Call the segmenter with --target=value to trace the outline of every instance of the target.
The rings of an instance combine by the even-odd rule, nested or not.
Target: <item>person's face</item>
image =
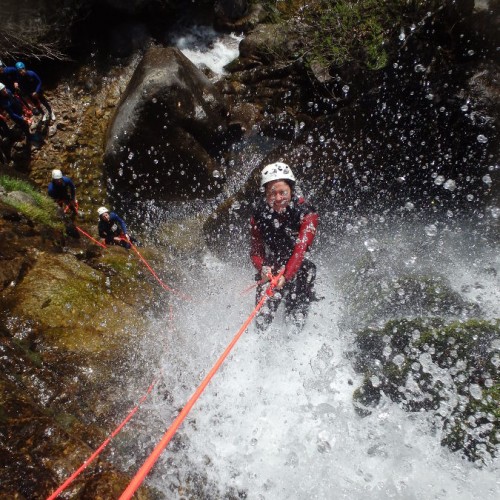
[[[58,185],[64,184],[63,183],[63,179],[59,178],[60,179],[54,179],[53,182]]]
[[[26,74],[26,69],[20,69],[22,70],[18,70],[19,74],[23,76]]]
[[[277,181],[272,181],[266,184],[265,188],[265,192],[266,200],[269,206],[275,211],[279,213],[285,211],[289,204],[291,200],[291,195],[292,195],[290,186],[286,182],[282,180],[275,180]]]
[[[102,219],[109,222],[110,218],[109,212],[104,212],[101,216]]]

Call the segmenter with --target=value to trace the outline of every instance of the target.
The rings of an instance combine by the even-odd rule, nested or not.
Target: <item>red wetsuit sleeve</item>
[[[261,233],[255,222],[254,218],[252,217],[250,222],[251,226],[251,243],[250,256],[253,264],[256,269],[260,272],[262,268],[264,260],[265,250],[263,242]]]
[[[298,239],[292,255],[286,264],[284,276],[287,282],[292,279],[300,268],[302,264],[306,252],[313,242],[316,232],[318,221],[318,214],[314,213],[311,213],[304,216],[299,231]]]

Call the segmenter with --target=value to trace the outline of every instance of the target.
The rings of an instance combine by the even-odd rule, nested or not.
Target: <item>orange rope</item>
[[[275,278],[273,277],[268,288],[250,315],[241,327],[230,343],[209,372],[164,435],[161,440],[143,464],[125,490],[119,498],[119,500],[129,500],[134,494],[158,459],[160,455],[168,444],[179,427],[216,372],[220,367],[232,349],[266,301],[270,297],[274,294],[273,290],[277,284],[279,279],[284,274],[284,267]]]
[[[165,290],[175,294],[179,296],[185,300],[191,300],[191,297],[188,296],[179,292],[165,284],[158,276],[156,273],[146,260],[132,243],[125,238],[123,240],[128,242],[131,246],[131,247],[135,252],[151,273],[156,279],[160,285]]]
[[[49,496],[47,500],[53,500],[68,487],[79,474],[100,454],[109,443],[122,429],[134,415],[138,410],[140,406],[151,392],[158,380],[158,378],[152,382],[147,391],[141,398],[137,404],[129,413],[126,417],[106,439],[101,444],[74,473],[69,476],[63,484],[61,484],[57,490]]]
[[[102,244],[102,243],[95,239],[87,233],[80,228],[80,227],[75,225],[76,229],[81,233],[87,237],[98,245],[104,248],[107,248],[106,245]]]

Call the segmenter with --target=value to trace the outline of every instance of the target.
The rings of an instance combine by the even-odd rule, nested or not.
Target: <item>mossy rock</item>
[[[490,321],[474,319],[449,323],[439,319],[390,320],[382,329],[368,328],[357,333],[357,351],[354,362],[355,369],[364,374],[363,384],[353,394],[353,402],[357,412],[368,412],[367,407],[375,406],[383,393],[402,405],[407,411],[436,410],[436,418],[444,420],[442,443],[455,451],[459,450],[472,460],[487,460],[498,452],[498,426],[500,395],[498,376],[500,332],[500,320]]]
[[[453,415],[445,422],[445,436],[441,442],[454,451],[462,452],[469,460],[489,462],[496,453],[500,442],[498,429],[500,420],[500,382],[481,390],[481,398],[469,399],[469,403],[461,414]]]
[[[369,263],[365,266],[361,263],[353,277],[344,282],[344,287],[351,306],[350,316],[357,318],[359,322],[366,322],[370,323],[387,317],[409,317],[422,316],[452,318],[464,318],[477,316],[481,311],[476,304],[467,301],[457,292],[453,290],[448,280],[441,276],[409,275],[390,278],[380,275]]]
[[[129,279],[126,287],[123,275],[116,278],[120,285],[119,289],[113,288],[113,278],[108,277],[68,254],[57,254],[41,253],[33,267],[18,286],[12,292],[12,296],[8,297],[13,304],[12,313],[21,317],[29,318],[39,325],[49,343],[54,347],[58,346],[68,350],[97,352],[110,349],[116,349],[125,343],[130,332],[144,329],[146,321],[136,314],[137,292],[142,283],[134,283]],[[114,256],[116,261],[122,261],[129,258],[125,255],[121,257]]]

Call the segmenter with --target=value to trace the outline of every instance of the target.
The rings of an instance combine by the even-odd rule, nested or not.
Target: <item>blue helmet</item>
[[[25,64],[22,62],[17,62],[15,65],[16,69],[19,70],[25,69]]]

